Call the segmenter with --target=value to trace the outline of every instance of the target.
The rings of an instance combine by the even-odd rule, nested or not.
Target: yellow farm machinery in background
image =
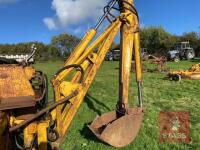
[[[21,149],[37,149],[41,150],[54,149],[59,149],[59,145],[62,143],[72,121],[94,79],[96,74],[100,67],[115,38],[119,30],[121,35],[120,44],[121,54],[120,58],[119,85],[119,97],[116,109],[103,115],[98,117],[88,126],[97,137],[104,142],[116,147],[122,147],[128,145],[134,140],[140,129],[144,112],[142,100],[141,81],[140,39],[139,32],[139,21],[138,14],[133,4],[133,0],[112,0],[104,8],[104,14],[95,27],[88,31],[76,48],[74,49],[62,68],[55,74],[51,81],[54,89],[54,102],[49,104],[48,99],[47,76],[40,71],[35,70],[27,61],[29,58],[20,63],[12,63],[6,61],[0,65],[0,150]],[[129,88],[132,53],[134,54],[138,92],[138,106],[133,107],[129,106],[128,98],[129,96]],[[98,29],[106,19],[110,22],[109,26],[95,39]],[[112,11],[114,10],[120,13],[117,17]]]
[[[185,70],[173,71],[168,74],[168,77],[173,80],[177,81],[181,81],[181,79],[187,79],[196,80],[200,80],[200,63],[198,64],[191,65],[193,66],[189,69],[187,70]]]

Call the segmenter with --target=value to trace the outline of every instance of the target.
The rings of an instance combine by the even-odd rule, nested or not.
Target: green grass
[[[195,81],[185,80],[181,82],[176,82],[163,79],[166,75],[157,73],[143,73],[143,93],[144,103],[146,110],[143,123],[140,132],[134,142],[128,146],[121,149],[140,150],[140,149],[157,150],[161,149],[163,150],[190,149],[195,150],[200,149],[200,81]],[[87,126],[96,116],[115,109],[118,98],[118,62],[104,62],[104,63],[97,75],[85,99],[71,125],[68,133],[66,137],[65,142],[61,145],[61,149],[77,150],[81,149],[94,150],[105,150],[103,149],[113,150],[114,148],[103,143],[96,139],[94,135],[88,130]],[[159,143],[159,111],[190,111],[191,131],[191,138],[192,140],[190,144],[164,143]],[[62,66],[63,62],[59,61],[43,63],[38,63],[35,67],[46,73],[49,78]],[[175,63],[171,62],[166,65],[173,70],[180,69],[187,69],[193,64],[198,62],[181,61],[183,62]],[[134,74],[132,74],[130,92],[130,104],[137,104],[136,87]],[[52,89],[50,83],[49,86],[50,96],[52,99]]]

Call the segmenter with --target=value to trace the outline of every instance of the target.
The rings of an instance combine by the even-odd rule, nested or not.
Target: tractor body
[[[187,40],[187,42],[182,42],[178,44],[175,48],[175,49],[169,51],[168,54],[168,59],[170,60],[174,60],[176,62],[180,61],[181,59],[185,59],[189,60],[195,58],[195,53],[193,49],[194,48],[191,48],[190,44]]]

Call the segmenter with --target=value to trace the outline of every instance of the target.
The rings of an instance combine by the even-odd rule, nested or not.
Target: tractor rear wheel
[[[190,60],[194,58],[195,57],[195,53],[194,50],[190,49],[186,51],[185,56],[187,60]]]
[[[174,62],[179,62],[180,61],[180,57],[176,56],[174,59]]]

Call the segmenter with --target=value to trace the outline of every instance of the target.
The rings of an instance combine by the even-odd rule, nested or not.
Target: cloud
[[[43,21],[47,26],[50,30],[55,29],[56,29],[56,25],[53,19],[52,18],[48,18],[48,17],[43,20]]]
[[[44,21],[48,28],[52,30],[53,29],[57,28],[62,27],[68,27],[72,25],[77,25],[85,23],[88,24],[89,21],[93,22],[94,21],[98,19],[99,19],[100,15],[101,14],[103,10],[102,9],[108,1],[109,0],[53,0],[52,3],[52,8],[55,12],[55,15],[52,17],[48,17],[44,19]],[[53,28],[52,27],[53,24]]]
[[[8,4],[17,2],[19,0],[0,0],[0,4]]]
[[[81,27],[77,27],[74,31],[75,34],[81,33],[83,30]]]

